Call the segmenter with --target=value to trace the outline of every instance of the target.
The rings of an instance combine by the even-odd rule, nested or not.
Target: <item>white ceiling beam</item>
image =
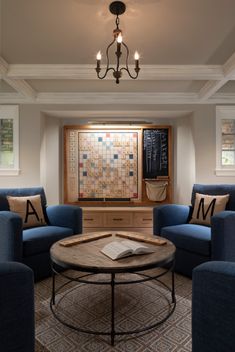
[[[96,105],[105,104],[124,104],[128,105],[132,104],[141,105],[150,104],[148,105],[157,104],[194,104],[198,102],[197,94],[193,93],[153,93],[149,92],[145,93],[129,93],[125,92],[121,93],[113,93],[107,92],[97,93],[38,93],[36,99],[33,100],[16,93],[4,93],[0,94],[0,103],[19,103],[52,104],[87,104],[91,105],[98,104]]]
[[[0,104],[8,103],[17,104],[75,104],[96,105],[105,104],[109,105],[118,104],[132,105],[130,104],[141,105],[177,104],[218,104],[222,103],[231,104],[235,104],[235,94],[216,93],[209,100],[201,101],[197,93],[150,93],[152,92],[140,93],[109,93],[111,92],[97,93],[93,93],[38,93],[36,99],[31,99],[18,93],[0,93]]]
[[[52,103],[59,104],[98,104],[144,104],[154,104],[177,103],[197,103],[197,94],[193,93],[163,93],[141,92],[130,93],[126,92],[122,92],[118,93],[114,92],[106,92],[98,93],[38,93],[37,97],[36,102],[42,104]]]
[[[202,101],[204,101],[208,99],[215,93],[225,84],[227,83],[228,79],[224,78],[223,79],[216,81],[207,81],[205,85],[201,88],[198,95],[199,95],[199,99]]]
[[[235,102],[235,93],[215,93],[211,98],[207,100],[208,103],[215,104],[234,104]]]
[[[6,75],[6,74],[8,70],[9,65],[8,64],[0,55],[0,78],[1,78]]]
[[[12,79],[4,77],[3,76],[4,81],[13,88],[19,93],[26,97],[30,99],[35,99],[37,95],[36,91],[26,82],[24,80]]]
[[[31,99],[35,99],[35,98],[37,94],[36,92],[28,83],[21,79],[13,79],[8,77],[8,74],[10,65],[1,57],[0,58],[0,78],[2,79],[9,85],[19,93]]]
[[[46,64],[42,65],[37,65],[13,64],[9,66],[7,74],[9,78],[20,79],[69,79],[92,80],[97,79],[95,69],[95,65],[50,65]],[[143,80],[215,80],[219,80],[223,78],[223,73],[221,65],[142,65],[141,68],[138,79]],[[122,79],[122,80],[129,79],[128,75],[124,73]],[[113,79],[113,75],[107,75],[106,79]],[[134,66],[130,65],[130,70],[134,71]]]
[[[214,81],[211,80],[206,83],[201,89],[199,93],[199,98],[202,102],[210,98],[223,86],[230,80],[234,79],[235,75],[235,52],[226,62],[222,67],[223,75],[223,76],[220,80]]]
[[[235,72],[235,53],[233,53],[233,54],[226,62],[223,66],[223,68],[224,76],[229,79],[234,76]]]

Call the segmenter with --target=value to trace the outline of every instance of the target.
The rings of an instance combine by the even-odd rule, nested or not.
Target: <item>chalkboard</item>
[[[168,129],[164,128],[160,129],[145,129],[143,133],[143,176],[145,179],[154,178],[161,176],[168,176]]]

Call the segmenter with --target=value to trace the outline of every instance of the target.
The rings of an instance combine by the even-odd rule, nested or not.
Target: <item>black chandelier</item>
[[[130,78],[135,79],[137,78],[140,70],[139,65],[139,55],[137,50],[134,55],[135,63],[135,67],[134,69],[136,73],[135,75],[132,75],[130,71],[128,66],[129,50],[126,44],[123,42],[122,31],[119,27],[120,20],[119,19],[119,15],[123,14],[126,10],[126,6],[123,2],[119,1],[115,1],[110,4],[109,9],[112,14],[116,15],[116,27],[113,31],[114,40],[107,46],[106,52],[106,58],[107,62],[105,71],[103,75],[104,76],[100,75],[101,69],[100,65],[101,63],[101,52],[99,51],[96,56],[97,62],[96,70],[98,79],[104,79],[109,71],[113,71],[113,75],[116,80],[117,85],[122,75],[122,71],[125,70],[129,74]],[[116,67],[110,67],[109,49],[114,45],[116,41],[116,49],[115,53],[116,57]],[[120,60],[122,53],[122,45],[126,50],[125,66],[120,67]]]

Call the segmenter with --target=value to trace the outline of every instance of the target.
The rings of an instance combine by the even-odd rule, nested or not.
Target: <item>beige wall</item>
[[[45,187],[49,204],[55,204],[63,200],[63,152],[62,125],[72,123],[74,124],[85,123],[87,120],[71,119],[61,119],[47,116],[42,112],[45,110],[68,110],[68,106],[49,106],[25,105],[20,107],[20,175],[16,176],[0,177],[0,187],[13,187],[34,186],[41,185]],[[215,106],[209,105],[194,106],[170,106],[172,110],[191,110],[194,112],[187,116],[175,119],[156,119],[153,123],[172,124],[174,131],[173,145],[174,155],[174,201],[180,203],[188,204],[190,201],[191,191],[193,183],[235,183],[235,177],[217,177],[214,172],[216,165],[215,134]],[[161,106],[161,110],[169,110],[169,106]],[[78,106],[71,107],[69,109],[79,110]]]
[[[174,126],[174,196],[175,202],[182,204],[189,204],[191,199],[191,194],[192,186],[195,182],[196,178],[195,167],[195,142],[192,133],[192,123],[194,118],[193,114],[189,115],[189,116],[177,119]]]
[[[42,113],[41,120],[41,130],[43,131],[41,143],[40,160],[40,177],[41,183],[44,187],[46,192],[48,204],[59,204],[62,200],[62,156],[61,129],[61,123],[60,119],[54,117],[46,116]]]

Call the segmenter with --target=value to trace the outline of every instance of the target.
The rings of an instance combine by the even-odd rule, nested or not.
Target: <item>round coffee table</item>
[[[50,303],[51,310],[56,319],[65,325],[80,332],[89,333],[99,335],[110,335],[111,339],[111,345],[114,345],[114,340],[116,335],[123,335],[140,333],[151,329],[159,325],[168,319],[175,309],[176,304],[174,282],[174,273],[175,245],[166,239],[166,244],[159,246],[147,243],[143,244],[153,248],[154,252],[149,254],[135,255],[113,261],[102,253],[101,250],[105,245],[113,241],[122,241],[125,239],[115,236],[116,233],[123,234],[119,231],[107,232],[100,233],[102,234],[110,234],[110,236],[83,243],[75,244],[66,248],[57,242],[52,246],[50,251],[52,270],[52,295]],[[62,284],[56,290],[56,275],[61,275],[67,279],[67,283],[75,281],[82,284],[111,285],[111,331],[102,331],[90,330],[69,324],[63,319],[59,317],[56,311],[56,294],[67,284]],[[136,284],[145,282],[150,280],[156,280],[171,292],[171,300],[169,309],[165,317],[159,321],[149,326],[129,331],[115,331],[115,285]],[[80,272],[84,272],[84,275],[76,277],[70,275],[63,271],[58,270],[58,266],[64,269],[70,269]],[[170,271],[171,273],[171,288],[158,279]],[[108,274],[108,280],[92,280],[91,277],[98,274]],[[127,280],[117,280],[115,276],[120,273],[125,274],[129,274]],[[160,272],[153,274],[153,269],[149,275],[148,270],[157,268],[165,268]],[[85,235],[90,237],[99,235],[98,231]],[[81,234],[67,238],[72,239],[81,238]],[[132,234],[142,235],[140,233],[129,232]],[[134,278],[130,280],[130,273]]]

